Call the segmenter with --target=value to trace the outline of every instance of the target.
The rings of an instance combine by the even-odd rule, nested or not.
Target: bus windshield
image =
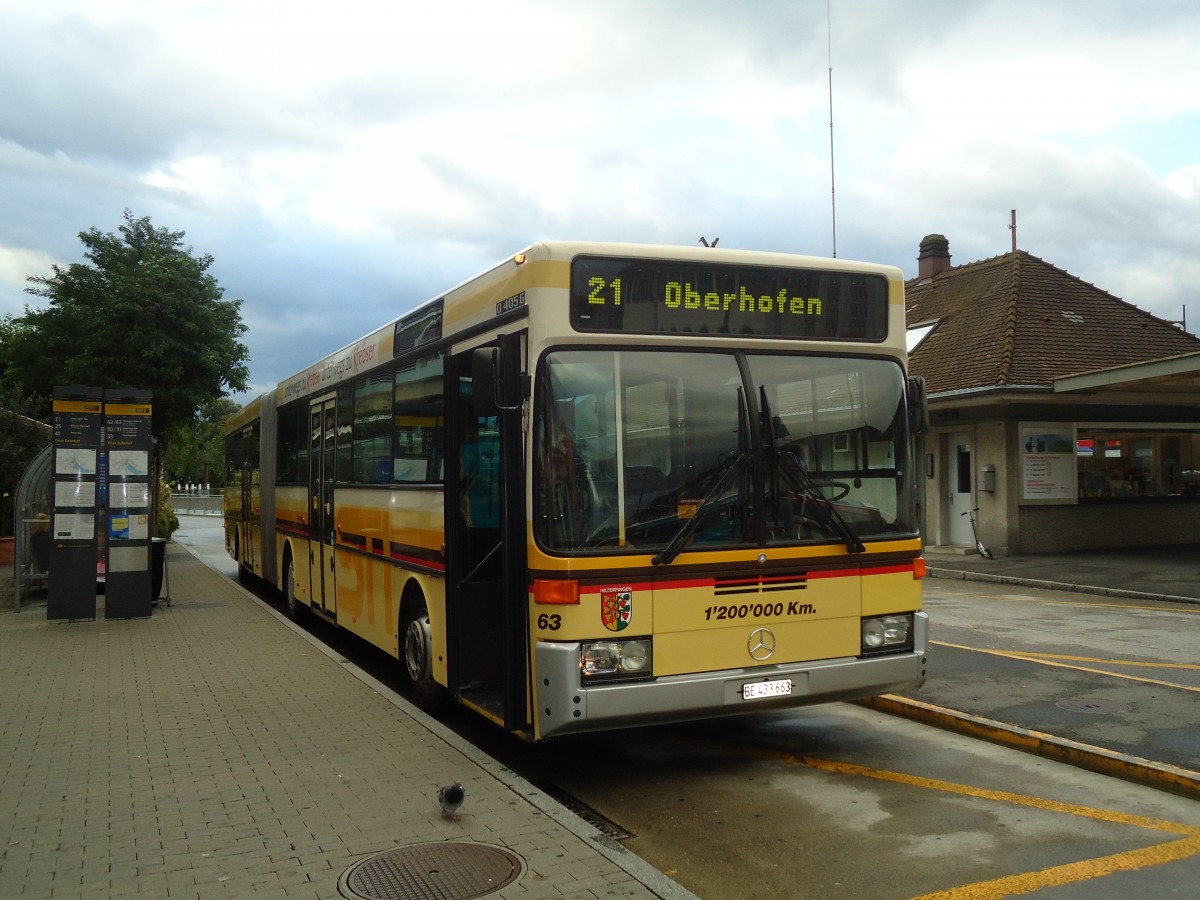
[[[549,352],[538,369],[535,418],[534,535],[545,550],[561,554],[629,552],[656,554],[655,563],[670,563],[680,552],[836,542],[860,553],[864,541],[913,536],[916,530],[902,367],[881,358],[823,357],[726,351],[602,350],[571,349]]]

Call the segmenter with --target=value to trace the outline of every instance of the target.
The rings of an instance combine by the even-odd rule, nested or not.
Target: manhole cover
[[[1102,714],[1124,712],[1130,711],[1131,707],[1127,704],[1099,698],[1090,698],[1084,697],[1057,701],[1056,706],[1062,709],[1070,711],[1095,714]]]
[[[485,844],[461,842],[437,842],[410,845],[393,849],[358,862],[339,878],[339,893],[353,900],[468,900],[490,894],[514,882],[523,872],[521,858],[504,849]]]

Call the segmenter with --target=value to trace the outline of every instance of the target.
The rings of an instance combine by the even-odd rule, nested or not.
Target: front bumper
[[[919,611],[915,617],[914,650],[897,654],[841,658],[662,677],[648,681],[582,686],[580,675],[580,645],[576,642],[540,642],[536,649],[535,705],[538,737],[543,738],[621,727],[691,720],[867,697],[918,687],[925,681],[927,614]],[[791,695],[746,701],[741,690],[747,682],[789,678],[794,685]]]

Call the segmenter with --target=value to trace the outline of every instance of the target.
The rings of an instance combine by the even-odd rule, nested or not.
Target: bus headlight
[[[609,640],[581,643],[581,670],[583,681],[615,680],[649,676],[651,669],[652,655],[650,638],[640,638],[620,641]]]
[[[911,649],[913,645],[913,614],[868,617],[862,620],[862,641],[861,648],[863,654]]]

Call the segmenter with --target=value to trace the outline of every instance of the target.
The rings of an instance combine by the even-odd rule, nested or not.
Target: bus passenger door
[[[336,435],[336,397],[330,396],[315,402],[310,406],[309,499],[309,546],[312,602],[316,608],[330,615],[336,615],[336,582],[334,568],[334,546],[335,540],[334,497]]]
[[[472,370],[472,351],[449,358],[446,367],[446,499],[445,503],[447,664],[449,689],[457,698],[503,723],[510,730],[524,730],[529,724],[527,693],[528,628],[522,421],[519,403],[515,409],[479,408]],[[519,335],[501,336],[502,365],[511,368],[510,378],[520,377],[522,349]]]
[[[240,437],[242,456],[239,468],[240,498],[240,513],[237,531],[239,537],[237,553],[237,561],[239,565],[239,575],[247,571],[256,571],[256,531],[260,521],[258,505],[258,481],[259,429],[255,426],[249,426],[243,430]]]

